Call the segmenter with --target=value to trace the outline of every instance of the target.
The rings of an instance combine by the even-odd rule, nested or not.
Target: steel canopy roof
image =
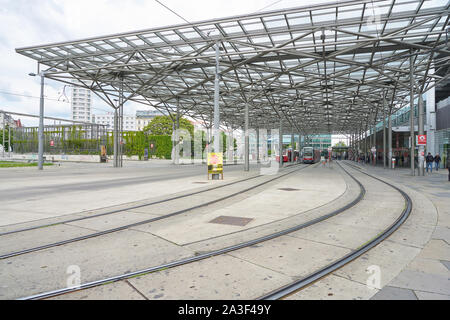
[[[214,105],[215,43],[220,44],[220,96],[221,124],[236,128],[244,125],[244,105],[249,104],[250,128],[277,128],[282,117],[285,131],[306,134],[359,132],[382,117],[383,99],[389,110],[395,111],[409,103],[410,55],[414,57],[415,92],[423,92],[447,78],[449,74],[439,75],[439,70],[448,69],[450,51],[448,42],[449,1],[441,0],[367,0],[363,1],[350,1],[273,11],[125,33],[73,41],[15,49],[19,53],[37,61],[41,69],[53,68],[57,70],[47,73],[46,77],[66,83],[76,79],[113,107],[114,100],[123,94],[123,102],[133,101],[149,105],[165,112],[176,113],[177,106],[183,114],[207,122],[212,122]]]

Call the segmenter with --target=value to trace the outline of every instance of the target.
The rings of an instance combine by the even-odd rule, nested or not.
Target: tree
[[[5,145],[3,146],[5,151],[5,152],[9,150],[10,146],[9,145],[9,127],[7,124],[4,129],[0,129],[0,145],[3,145],[3,133],[5,135],[4,140],[5,138]],[[13,131],[11,128],[11,139],[10,137],[11,147],[13,144],[13,140],[14,136],[13,135]]]
[[[173,133],[173,122],[171,116],[157,116],[142,130],[151,135],[167,135],[171,136]],[[186,129],[190,133],[192,138],[194,135],[194,127],[190,121],[184,118],[180,118],[180,129]]]
[[[335,147],[346,147],[346,144],[342,141],[338,142],[340,143],[335,144]]]

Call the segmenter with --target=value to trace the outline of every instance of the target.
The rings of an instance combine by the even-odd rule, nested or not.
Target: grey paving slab
[[[328,264],[350,252],[349,249],[297,238],[285,236],[278,238],[264,243],[264,244],[249,248],[245,248],[229,254],[233,256],[263,267],[276,271],[289,276],[298,277],[302,277],[307,275],[321,267],[323,267]]]
[[[449,244],[450,244],[450,228],[446,227],[442,227],[438,226],[435,230],[432,237],[434,239],[443,240]]]
[[[379,290],[370,288],[365,285],[340,277],[334,275],[330,275],[296,293],[285,298],[287,300],[366,300],[373,296]]]
[[[95,218],[73,222],[66,224],[67,225],[75,226],[92,230],[98,231],[102,231],[116,228],[131,224],[140,222],[157,217],[157,215],[143,214],[127,211],[124,212]]]
[[[450,245],[446,242],[442,240],[431,240],[427,245],[420,253],[419,257],[422,258],[428,259],[443,260],[450,261]]]
[[[70,219],[84,217],[80,214],[72,214],[55,217],[49,217],[46,214],[42,215],[44,218],[37,219],[37,215],[30,212],[19,212],[19,216],[23,217],[30,214],[30,221],[26,222],[15,223],[6,225],[0,227],[0,233],[13,231],[36,226],[49,225],[57,223]],[[14,221],[14,216],[16,211],[12,211],[10,212],[6,211],[5,213],[0,211],[0,216],[4,215],[3,216],[4,220],[7,223]],[[7,217],[10,213],[11,217]]]
[[[95,231],[91,229],[80,228],[75,226],[63,225],[53,226],[53,227],[38,229],[30,231],[2,236],[0,239],[0,255],[15,252],[52,243],[74,238],[93,233]]]
[[[407,270],[404,270],[388,285],[402,288],[428,292],[441,294],[450,295],[450,273],[446,276],[437,275]]]
[[[404,245],[422,248],[428,243],[434,231],[434,228],[428,225],[423,226],[415,224],[411,224],[407,225],[404,225],[391,236],[389,238],[390,241],[397,242]]]
[[[385,286],[385,287],[372,297],[371,300],[418,300],[418,299],[413,290],[406,289],[389,286]]]
[[[355,249],[361,246],[361,244],[365,243],[375,237],[382,230],[380,229],[369,228],[362,226],[352,226],[333,223],[333,219],[321,223],[290,234],[288,236],[334,245],[351,249]],[[342,214],[348,214],[347,212]]]
[[[195,263],[128,280],[129,282],[150,300],[172,300],[177,299],[196,300],[200,299],[213,300],[246,300],[255,299],[277,288],[290,283],[293,279],[279,273],[233,257],[223,255]]]
[[[450,261],[439,261],[449,270],[450,270]]]
[[[358,259],[338,270],[334,274],[350,280],[356,281],[362,284],[366,284],[370,276],[367,272],[368,268],[372,266],[378,266],[381,272],[380,287],[381,288],[388,284],[393,279],[418,255],[421,249],[402,245],[389,241],[385,241],[362,256]]]
[[[449,275],[449,271],[444,264],[440,261],[432,259],[424,259],[417,257],[403,270],[406,270],[418,272],[419,272],[427,274],[432,274],[436,275],[447,276]]]
[[[444,295],[433,293],[417,291],[414,291],[419,300],[450,300],[450,295]]]

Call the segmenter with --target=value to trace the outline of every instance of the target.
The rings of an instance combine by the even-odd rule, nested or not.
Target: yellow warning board
[[[208,156],[207,160],[208,168],[208,175],[211,174],[222,174],[222,179],[223,177],[223,153],[209,153]]]

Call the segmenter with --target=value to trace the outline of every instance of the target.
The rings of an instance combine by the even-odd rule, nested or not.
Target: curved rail
[[[67,244],[85,240],[96,237],[117,232],[131,228],[165,219],[175,216],[197,209],[211,205],[228,199],[237,196],[284,177],[294,172],[309,168],[306,166],[301,168],[293,170],[276,177],[250,187],[220,198],[203,203],[195,206],[180,210],[161,216],[125,225],[119,227],[97,232],[82,236],[52,243],[36,247],[0,255],[0,260],[1,260],[25,254],[43,250]],[[120,211],[130,210],[130,207],[122,210]],[[214,190],[215,189],[210,189],[207,191]],[[262,176],[260,175],[256,177]]]
[[[387,185],[398,191],[405,198],[405,207],[399,218],[388,228],[383,232],[367,243],[350,253],[328,265],[295,282],[271,292],[259,298],[258,300],[277,300],[292,294],[305,288],[305,287],[339,269],[345,265],[353,261],[370,250],[371,249],[379,244],[395,232],[408,218],[412,210],[412,200],[405,192],[395,186],[380,179],[364,172],[358,167],[345,163],[345,164],[354,168],[362,173]],[[342,166],[340,167],[348,173]]]
[[[252,240],[231,246],[192,257],[145,269],[112,277],[104,279],[83,284],[79,286],[61,289],[26,297],[18,300],[33,300],[44,299],[102,285],[152,273],[202,260],[258,244],[270,240],[277,238],[282,236],[302,229],[326,220],[343,212],[354,206],[364,198],[366,191],[362,184],[354,178],[351,174],[344,170],[345,172],[357,182],[360,189],[359,195],[353,201],[334,211],[321,217],[313,219],[307,222],[278,232]]]

